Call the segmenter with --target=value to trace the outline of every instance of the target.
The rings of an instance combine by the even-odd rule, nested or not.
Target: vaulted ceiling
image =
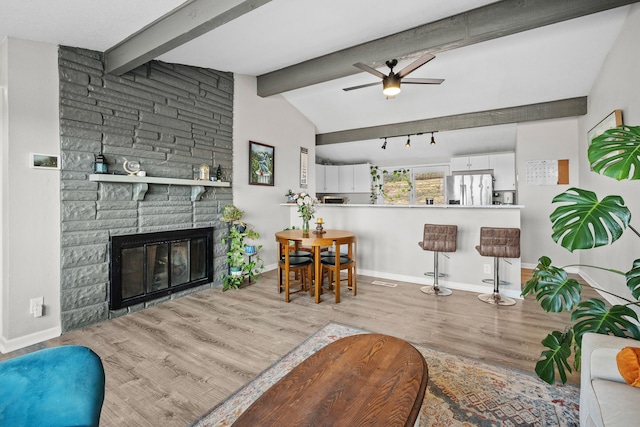
[[[6,36],[107,51],[107,65],[117,73],[152,59],[223,70],[258,77],[258,93],[267,96],[283,96],[316,126],[318,137],[317,155],[338,162],[370,161],[382,165],[426,163],[456,155],[512,150],[515,143],[515,123],[545,117],[573,116],[584,113],[585,99],[622,26],[632,1],[616,0],[507,0],[499,2],[488,0],[397,0],[393,2],[378,0],[195,0],[184,2],[177,0],[4,0],[0,6],[0,40]],[[404,85],[397,98],[386,100],[379,86],[345,92],[345,87],[375,82],[377,78],[352,66],[359,61],[386,72],[385,60],[398,58],[400,69],[425,51],[435,54],[436,58],[410,75],[446,79],[442,85]],[[412,149],[405,149],[406,134],[436,131],[437,145],[429,145],[430,134],[412,137]],[[397,136],[381,151],[382,136]]]

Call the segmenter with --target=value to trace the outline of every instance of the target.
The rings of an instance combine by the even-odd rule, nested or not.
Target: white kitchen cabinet
[[[371,191],[371,176],[370,163],[362,164],[353,165],[353,192],[358,193],[366,193]]]
[[[370,192],[371,186],[370,164],[345,165],[316,165],[316,192],[321,193],[365,193]]]
[[[451,171],[464,171],[481,170],[485,170],[490,169],[490,155],[480,155],[478,156],[455,157],[451,158],[450,163]]]
[[[353,165],[341,165],[338,172],[339,180],[338,184],[340,193],[348,193],[353,192],[353,188],[354,178],[353,172],[354,170]]]
[[[494,185],[494,191],[512,191],[516,190],[515,158],[515,153],[502,153],[500,154],[495,154],[490,156],[490,168],[493,169]]]
[[[319,193],[324,193],[326,192],[325,175],[325,166],[320,164],[316,164],[315,166],[316,176],[316,192]]]
[[[340,166],[334,165],[325,165],[325,193],[339,193],[339,170]]]

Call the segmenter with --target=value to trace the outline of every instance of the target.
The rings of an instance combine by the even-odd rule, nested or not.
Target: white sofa
[[[627,346],[640,347],[640,341],[631,340],[602,334],[587,333],[583,336],[582,347],[581,368],[580,423],[581,427],[627,427],[640,425],[640,388],[627,385],[617,369],[616,356],[621,349]]]

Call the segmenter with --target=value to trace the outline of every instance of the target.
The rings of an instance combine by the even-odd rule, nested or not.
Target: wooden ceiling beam
[[[400,135],[410,135],[435,131],[447,131],[488,126],[518,123],[540,120],[579,116],[587,114],[587,96],[568,99],[485,111],[412,121],[325,133],[316,135],[316,146],[357,141],[369,140]]]
[[[121,75],[169,51],[249,12],[271,1],[271,0],[193,0],[187,2],[130,36],[125,40],[110,48],[105,53],[105,68],[107,73]]]
[[[474,44],[603,11],[638,2],[635,0],[504,0],[450,17],[335,52],[262,75],[257,77],[257,92],[259,96],[265,97],[355,74],[362,71],[352,65],[357,62],[362,62],[376,68],[383,65],[386,60],[394,58],[399,60],[415,54],[428,52],[433,54]]]

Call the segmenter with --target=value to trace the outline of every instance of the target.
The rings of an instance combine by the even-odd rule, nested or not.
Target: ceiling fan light
[[[401,90],[400,85],[400,80],[394,76],[389,76],[383,79],[383,94],[387,96],[394,96],[400,93]]]

